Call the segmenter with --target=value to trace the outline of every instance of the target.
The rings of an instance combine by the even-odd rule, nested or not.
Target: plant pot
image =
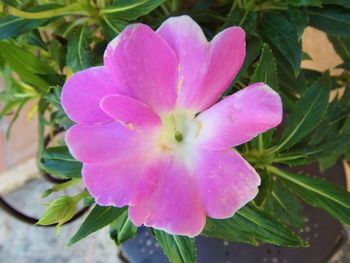
[[[200,236],[195,239],[197,250],[197,262],[202,263],[256,263],[260,262],[265,263],[318,263],[327,262],[330,258],[341,246],[347,239],[346,233],[341,224],[335,219],[321,210],[305,204],[304,208],[305,222],[304,231],[300,231],[300,236],[310,242],[310,247],[306,248],[290,248],[280,247],[273,245],[262,245],[257,247],[250,245],[234,243]],[[123,261],[135,263],[164,263],[169,262],[154,238],[146,228],[140,228],[135,238],[124,243],[121,247],[121,257]],[[321,177],[342,187],[346,185],[344,171],[340,161],[337,165],[323,173],[320,172],[316,164],[307,166],[302,168],[292,169],[295,171],[303,171],[309,174]]]

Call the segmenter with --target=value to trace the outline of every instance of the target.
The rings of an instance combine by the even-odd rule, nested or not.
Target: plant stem
[[[170,15],[170,11],[168,9],[165,5],[166,4],[163,4],[160,6],[165,15],[168,16]]]
[[[74,201],[77,203],[82,199],[90,195],[89,194],[85,189],[84,191],[74,196],[73,197]]]
[[[303,155],[297,155],[293,156],[288,156],[282,157],[278,157],[273,160],[273,162],[280,162],[294,160],[302,158],[304,158],[307,156]]]
[[[264,149],[263,138],[262,134],[259,134],[258,137],[258,151],[260,155],[261,155]]]
[[[6,5],[0,4],[0,12],[4,13],[5,14],[23,18],[30,19],[36,19],[51,18],[55,16],[69,15],[88,15],[87,11],[85,11],[79,3],[75,3],[64,7],[38,12],[28,12],[17,9],[14,7]]]

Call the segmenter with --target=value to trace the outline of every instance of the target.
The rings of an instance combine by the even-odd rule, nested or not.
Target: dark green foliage
[[[0,70],[6,87],[0,94],[0,99],[3,104],[0,117],[11,116],[10,128],[19,115],[22,108],[29,102],[36,104],[39,123],[39,163],[42,170],[58,177],[80,181],[82,164],[73,158],[62,140],[57,147],[43,148],[44,135],[58,128],[66,130],[74,124],[65,114],[60,101],[61,86],[72,73],[103,63],[103,53],[108,42],[119,34],[128,25],[134,23],[145,23],[156,29],[167,17],[186,14],[199,23],[209,40],[225,28],[232,26],[240,26],[246,31],[246,56],[243,66],[223,96],[229,95],[254,82],[265,82],[280,94],[283,102],[284,116],[283,124],[257,137],[251,141],[237,148],[260,174],[262,182],[255,200],[238,211],[233,217],[222,220],[207,219],[203,235],[256,245],[266,243],[287,246],[306,246],[305,242],[287,227],[302,227],[303,221],[301,199],[324,210],[346,224],[350,223],[349,194],[342,190],[322,180],[277,169],[278,165],[300,166],[317,162],[321,170],[331,167],[341,158],[350,158],[350,2],[346,0],[227,1],[114,0],[98,1],[76,1],[60,0],[58,6],[56,1],[49,0],[43,5],[33,0],[19,1],[5,0],[0,6],[6,13],[0,15]],[[302,34],[308,25],[325,32],[343,62],[336,67],[344,70],[339,76],[310,69],[301,69],[301,60],[311,59],[301,48]],[[137,228],[129,221],[127,209],[95,206],[70,242],[72,244],[105,226],[110,226],[110,236],[117,245],[135,236]],[[194,241],[187,237],[170,235],[158,230],[152,230],[161,247],[172,262],[196,262],[196,251]],[[338,95],[330,103],[329,94],[341,87],[346,87],[344,95]],[[83,191],[81,198],[89,198],[89,205],[94,203],[93,198],[85,196]]]
[[[327,8],[310,8],[308,11],[310,18],[310,25],[327,33],[333,36],[337,36],[350,37],[350,14],[348,10],[337,7],[331,7]]]
[[[73,158],[69,152],[68,148],[65,146],[59,146],[57,147],[52,147],[45,150],[42,155],[41,160],[41,168],[52,175],[59,177],[66,178],[77,178],[81,177],[82,164],[78,161]]]
[[[261,35],[270,46],[277,52],[281,54],[286,58],[290,65],[293,69],[296,76],[298,75],[300,70],[301,56],[301,46],[299,42],[296,28],[294,24],[290,22],[287,18],[280,16],[275,15],[268,13],[263,18],[261,22]]]
[[[122,215],[117,218],[114,222],[110,224],[110,236],[111,238],[118,246],[125,241],[135,236],[137,231],[137,227],[129,220],[127,211],[124,211]]]
[[[96,205],[89,214],[82,224],[77,232],[70,240],[68,245],[71,246],[85,237],[97,231],[110,224],[121,216],[125,210],[124,208],[116,208],[111,206],[105,207],[100,206]]]
[[[296,194],[302,199],[308,203],[314,206],[322,209],[329,213],[340,221],[345,224],[350,224],[350,215],[349,211],[350,207],[350,193],[345,190],[347,189],[342,189],[332,184],[325,181],[325,180],[309,176],[289,172],[280,170],[276,168],[271,168],[270,171],[274,174],[278,176],[283,182],[292,192]]]
[[[269,214],[257,208],[253,205],[248,205],[238,211],[235,216],[229,219],[220,220],[208,219],[202,235],[224,239],[230,241],[248,243],[254,245],[260,244],[261,242],[285,246],[299,247],[300,246],[307,246],[307,243],[301,239],[276,218]]]
[[[84,26],[75,32],[73,37],[68,41],[67,52],[66,63],[69,68],[74,72],[82,70],[87,68],[92,65],[92,55],[90,47],[91,41],[91,34],[88,27]]]
[[[154,230],[155,236],[160,246],[163,250],[166,255],[170,260],[171,262],[182,263],[196,263],[196,253],[194,241],[193,239],[183,236],[177,236],[171,235],[159,230]]]
[[[295,106],[295,110],[291,113],[287,120],[285,124],[285,128],[281,136],[280,143],[278,147],[279,150],[285,149],[297,143],[313,130],[319,122],[320,122],[326,111],[328,104],[330,88],[330,82],[329,73],[326,73],[307,90],[300,99]]]

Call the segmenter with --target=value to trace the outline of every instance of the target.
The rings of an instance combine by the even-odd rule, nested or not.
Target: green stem
[[[283,3],[278,5],[279,4],[266,2],[265,3],[261,3],[260,5],[255,6],[253,10],[256,12],[261,12],[271,10],[280,10],[284,11],[288,9],[288,5],[287,5]]]
[[[56,185],[51,188],[46,190],[42,193],[42,197],[46,197],[50,195],[51,193],[61,191],[79,182],[81,182],[81,178],[75,178],[63,183]]]
[[[168,9],[165,5],[166,4],[163,4],[160,6],[165,15],[168,16],[170,15],[170,11]]]
[[[41,162],[40,162],[43,150],[44,150],[44,140],[45,126],[44,124],[45,120],[44,113],[45,115],[45,110],[47,106],[47,103],[41,98],[38,103],[38,132],[39,136],[38,143],[38,148],[36,156],[37,167],[41,168]]]
[[[273,162],[278,162],[289,161],[298,159],[303,158],[305,158],[305,155],[294,155],[296,156],[292,156],[278,157],[273,159]]]
[[[5,14],[23,18],[30,19],[37,19],[50,18],[55,16],[70,15],[88,15],[87,11],[85,11],[79,3],[75,3],[64,7],[38,12],[28,12],[17,9],[14,7],[6,5],[0,4],[0,12],[4,13]]]
[[[110,20],[109,22],[109,20],[103,13],[102,17],[103,19],[106,23],[115,33],[119,34],[120,32],[113,24],[113,22],[112,24]]]
[[[82,199],[89,196],[89,194],[85,189],[84,191],[74,196],[73,197],[74,201],[77,203]]]
[[[258,137],[258,150],[260,155],[261,155],[264,149],[263,139],[263,135],[261,134],[259,134]]]
[[[88,18],[87,17],[83,17],[83,18],[78,19],[75,21],[64,31],[63,36],[63,37],[67,37],[67,36],[72,29],[79,25],[81,25],[88,21]]]

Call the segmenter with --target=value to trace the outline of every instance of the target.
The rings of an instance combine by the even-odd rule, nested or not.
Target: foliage
[[[9,0],[0,5],[0,57],[0,69],[5,82],[5,90],[0,94],[0,98],[4,105],[0,117],[11,115],[14,122],[23,106],[29,102],[37,103],[36,109],[39,121],[39,161],[41,169],[55,176],[70,180],[66,183],[48,190],[43,195],[59,191],[79,181],[82,165],[71,156],[65,145],[44,149],[44,131],[69,128],[72,124],[65,114],[60,104],[61,87],[68,76],[74,72],[102,63],[103,52],[108,42],[122,31],[127,24],[138,22],[146,23],[155,28],[169,16],[188,14],[200,24],[209,38],[226,27],[238,25],[245,29],[247,42],[247,57],[242,68],[225,95],[231,94],[253,82],[262,81],[267,83],[282,96],[286,120],[281,127],[261,135],[240,148],[243,156],[255,167],[262,178],[259,194],[253,202],[243,208],[231,218],[224,220],[208,219],[203,235],[252,244],[268,243],[286,246],[306,246],[305,242],[290,230],[289,226],[301,228],[303,224],[301,200],[325,211],[344,223],[350,224],[350,195],[342,189],[312,176],[289,172],[287,166],[301,166],[317,162],[322,171],[332,166],[341,158],[350,159],[350,10],[349,1],[327,0],[263,0],[259,1],[247,0],[186,1],[178,0],[103,0],[89,1],[75,0],[45,1],[23,0],[13,1]],[[302,52],[301,37],[306,26],[311,26],[325,32],[344,63],[337,66],[344,71],[339,75],[331,76],[329,72],[301,69],[301,60],[308,57]],[[110,226],[110,235],[117,245],[135,236],[137,228],[128,220],[126,208],[101,207],[96,205],[91,211],[76,234],[70,241],[70,245],[108,225]],[[167,256],[174,262],[195,262],[196,252],[193,240],[186,237],[169,235],[155,229],[153,233]],[[77,204],[87,193],[73,197],[64,196],[52,202],[38,224],[65,224],[74,214]],[[345,86],[345,95],[338,94],[330,103],[329,94]]]

